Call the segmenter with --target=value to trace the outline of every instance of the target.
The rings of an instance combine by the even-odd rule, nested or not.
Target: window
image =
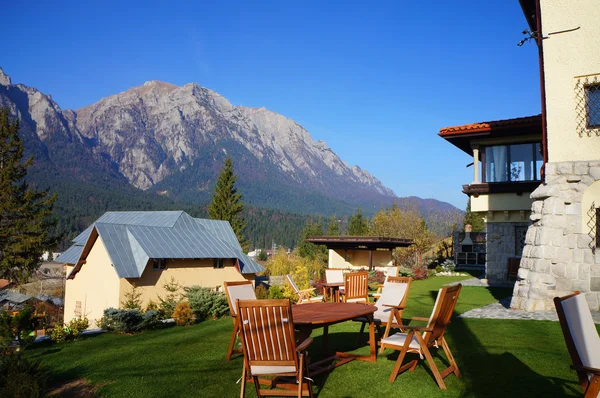
[[[543,162],[541,152],[541,147],[540,143],[528,143],[524,144],[489,146],[485,148],[483,161],[484,167],[484,182],[504,182],[537,181],[540,179],[540,170]]]
[[[163,270],[167,268],[167,262],[165,258],[160,258],[162,259],[152,259],[152,264],[153,270]]]
[[[224,268],[224,259],[220,258],[219,259],[215,258],[213,261],[213,267],[216,269]]]
[[[590,85],[584,86],[584,90],[586,110],[586,120],[587,128],[600,128],[600,84],[592,84]]]

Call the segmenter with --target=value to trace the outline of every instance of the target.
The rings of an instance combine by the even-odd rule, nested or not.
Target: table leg
[[[370,358],[372,362],[376,362],[376,351],[375,330],[375,326],[373,314],[370,314],[366,317],[369,321],[369,331],[370,337],[369,335],[370,354]]]
[[[328,351],[328,326],[324,326],[323,337],[323,344],[322,342],[323,353],[327,353]]]

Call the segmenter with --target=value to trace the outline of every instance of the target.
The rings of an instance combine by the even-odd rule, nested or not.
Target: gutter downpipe
[[[542,150],[543,154],[542,181],[545,182],[545,167],[548,161],[548,152],[547,129],[547,115],[546,104],[545,81],[543,47],[542,19],[541,14],[541,0],[536,0],[536,19],[537,27],[536,25],[537,35],[536,40],[538,48],[540,83],[541,104],[542,110]]]

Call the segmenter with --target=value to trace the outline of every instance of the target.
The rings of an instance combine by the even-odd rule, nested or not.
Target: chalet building
[[[484,267],[486,276],[490,283],[501,283],[515,277],[524,247],[527,229],[531,223],[530,218],[532,202],[530,195],[541,183],[542,152],[541,148],[542,134],[542,117],[539,115],[512,119],[477,123],[441,129],[439,135],[458,148],[473,157],[473,181],[469,184],[463,185],[463,192],[471,198],[471,210],[481,215],[485,222],[486,234],[468,233],[458,235],[455,249],[457,265],[463,268],[475,268],[480,265]],[[484,244],[478,243],[480,237]]]
[[[487,251],[486,272],[491,282],[506,280],[512,267],[518,266],[511,307],[531,311],[553,309],[553,297],[580,291],[584,294],[591,309],[598,310],[600,306],[600,254],[599,247],[600,195],[600,52],[598,48],[600,41],[600,8],[596,0],[519,0],[530,29],[525,39],[536,43],[539,53],[540,86],[542,113],[536,116],[447,128],[440,131],[441,136],[473,157],[474,177],[472,183],[462,188],[472,199],[472,210],[484,215],[487,232]]]
[[[65,296],[64,316],[65,322],[84,315],[92,322],[102,317],[104,309],[120,307],[127,293],[136,285],[140,290],[142,305],[146,305],[150,300],[157,301],[158,295],[165,296],[164,285],[174,279],[182,286],[198,285],[217,289],[227,281],[254,280],[257,273],[265,269],[243,253],[235,234],[228,222],[193,218],[183,211],[154,211],[149,212],[107,212],[73,240],[75,244],[57,258],[56,262],[65,264],[67,276]]]

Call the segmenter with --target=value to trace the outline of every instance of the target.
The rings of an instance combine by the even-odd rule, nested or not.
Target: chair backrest
[[[408,277],[399,277],[389,276],[384,285],[381,295],[375,304],[378,310],[374,313],[376,318],[388,320],[389,314],[392,308],[386,306],[386,305],[399,306],[404,306],[408,297],[408,292],[413,278]]]
[[[600,369],[600,338],[597,331],[588,306],[584,296],[578,292],[564,297],[555,297],[554,302],[568,350],[574,365]],[[581,384],[588,382],[588,376],[587,372],[577,371]]]
[[[358,272],[352,272],[345,275],[344,289],[345,289],[344,293],[345,295],[344,299],[346,301],[358,298],[364,298],[368,302],[368,271],[360,271]]]
[[[423,335],[425,342],[429,345],[444,336],[446,328],[449,323],[459,296],[462,286],[460,283],[452,286],[445,287],[439,290],[433,310],[427,326],[429,328],[433,330],[430,332],[425,332]]]
[[[292,276],[288,274],[286,277],[288,281],[288,282],[292,288],[295,292],[296,293],[298,293],[300,290],[297,286],[293,280]]]
[[[344,277],[343,270],[341,269],[325,269],[325,273],[326,281],[329,283],[344,283]]]
[[[279,299],[275,300],[238,300],[238,306],[244,355],[251,368],[256,366],[273,368],[285,366],[291,368],[286,371],[293,371],[298,369],[298,356],[296,350],[294,327],[292,315],[291,304],[288,299]]]
[[[224,282],[225,290],[228,303],[230,310],[231,315],[237,315],[237,300],[256,300],[256,296],[254,287],[251,281],[236,281],[232,282]]]
[[[390,267],[386,267],[385,276],[386,274],[386,279],[391,276],[393,277],[397,277],[399,272],[399,267],[397,266],[388,266]]]

